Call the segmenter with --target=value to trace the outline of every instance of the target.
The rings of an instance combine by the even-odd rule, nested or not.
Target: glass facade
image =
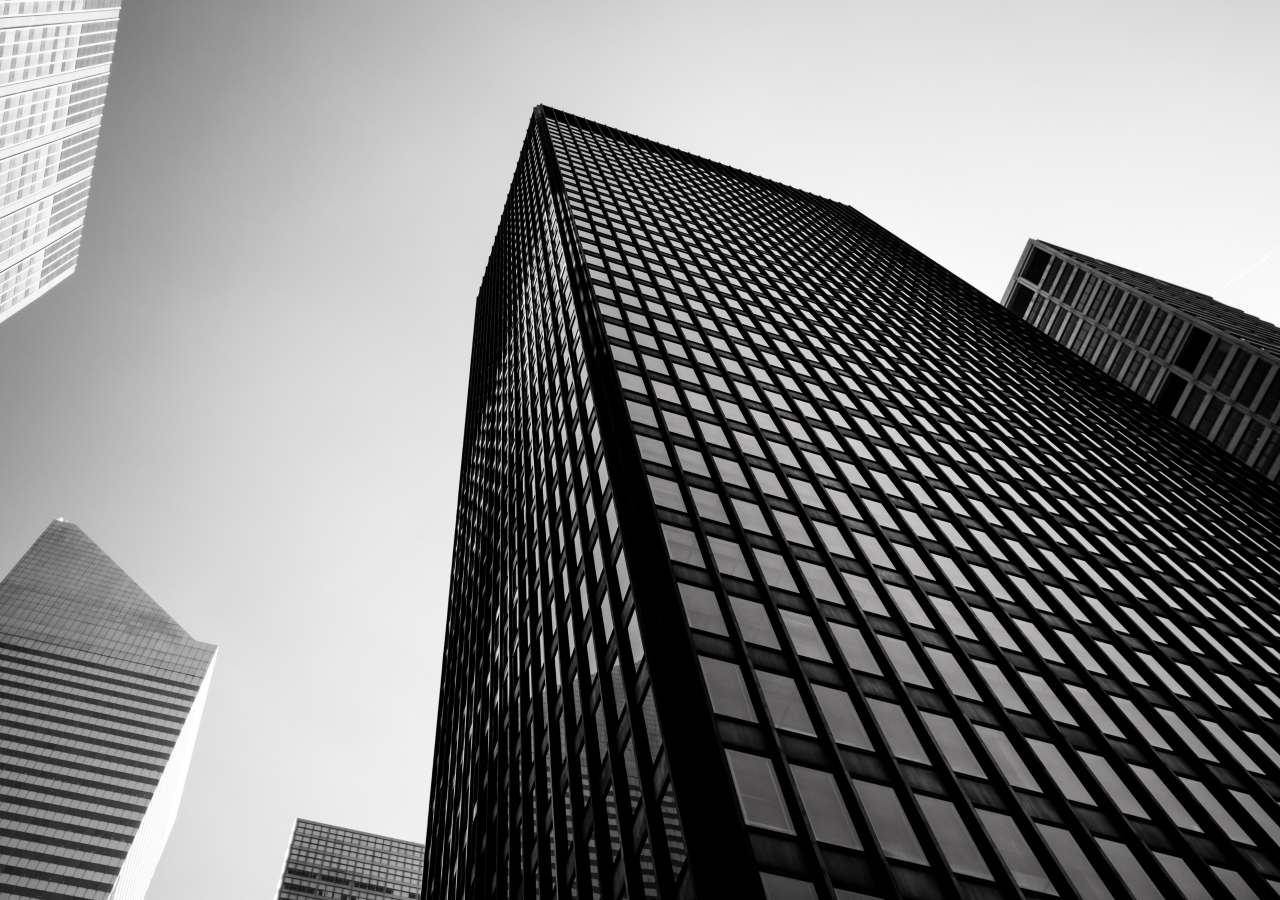
[[[175,818],[211,675],[216,648],[193,640],[77,527],[61,520],[53,522],[0,584],[0,783],[0,897],[142,900]]]
[[[73,273],[76,264],[120,12],[120,0],[25,0],[0,3],[0,322]]]
[[[333,898],[337,900],[381,900],[385,898],[416,900],[421,896],[423,845],[300,819],[295,824],[277,900],[310,900],[314,898]]]
[[[1252,468],[1275,480],[1280,476],[1280,328],[1195,292],[1039,241],[1030,241],[1005,294],[1004,304],[1033,325]]]
[[[424,896],[529,898],[712,897],[825,900],[1033,897],[1130,900],[1273,897],[1280,886],[1280,682],[1278,489],[851,208],[544,107],[535,110],[478,298],[426,852]]]

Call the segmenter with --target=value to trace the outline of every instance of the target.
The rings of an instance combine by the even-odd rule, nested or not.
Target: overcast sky
[[[79,267],[72,279],[0,326],[0,570],[7,570],[55,516],[75,521],[194,636],[222,648],[180,815],[148,900],[273,898],[293,818],[299,816],[420,841],[424,833],[474,300],[531,110],[542,102],[851,204],[991,295],[1000,295],[1026,239],[1035,236],[1211,295],[1273,321],[1280,320],[1280,4],[1265,2],[676,3],[668,4],[125,0]]]

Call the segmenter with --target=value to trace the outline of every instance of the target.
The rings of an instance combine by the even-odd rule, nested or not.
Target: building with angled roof
[[[1146,400],[1165,383],[1153,378],[1141,396],[851,207],[542,106],[532,116],[477,300],[426,848],[426,898],[853,900],[1263,900],[1280,892],[1280,487]],[[1129,293],[1130,283],[1100,271],[1093,276]],[[1182,352],[1156,335],[1156,355]]]
[[[216,647],[193,639],[76,526],[60,519],[52,523],[0,584],[0,781],[0,897],[143,900],[176,817],[210,683]]]

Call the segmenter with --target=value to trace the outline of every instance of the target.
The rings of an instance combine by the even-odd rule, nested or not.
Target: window
[[[690,628],[724,636],[729,634],[723,619],[715,594],[703,588],[681,582],[678,587]]]
[[[677,445],[676,450],[677,456],[684,471],[705,477],[710,479],[710,473],[703,454],[691,448]]]
[[[798,593],[798,589],[783,557],[779,554],[757,548],[752,548],[763,573],[766,583],[771,587],[791,592]]]
[[[757,675],[768,710],[776,728],[810,736],[817,736],[795,681],[787,676],[758,670]]]
[[[744,641],[749,644],[753,644],[779,650],[780,646],[773,626],[764,605],[755,601],[731,595],[729,599],[731,607]]]
[[[802,574],[812,593],[817,599],[835,604],[843,604],[843,600],[828,569],[824,567],[800,559],[798,563]]]
[[[916,799],[924,816],[935,836],[951,869],[956,873],[989,880],[991,875],[970,833],[953,804],[948,801],[924,795],[917,795]]]
[[[794,834],[794,829],[779,786],[773,762],[767,758],[727,748],[726,754],[739,799],[745,822],[749,825]]]
[[[731,499],[733,507],[744,529],[766,535],[771,534],[771,530],[760,507],[754,503],[736,497]]]
[[[995,664],[980,660],[974,660],[974,665],[988,685],[992,692],[1005,708],[1018,712],[1029,714],[1029,710],[1005,675]]]
[[[928,765],[930,761],[907,717],[900,705],[876,699],[868,699],[867,703],[889,746],[892,753],[899,758]]]
[[[938,714],[921,711],[921,717],[942,752],[947,763],[955,772],[980,778],[985,778],[986,774],[956,724],[951,718]]]
[[[797,765],[790,765],[791,773],[807,817],[816,839],[821,842],[858,850],[862,849],[862,845],[855,832],[846,807],[831,773]]]
[[[890,583],[887,588],[891,598],[905,619],[912,624],[927,628],[933,628],[933,624],[921,605],[910,590]]]
[[[831,659],[812,617],[790,610],[780,610],[780,616],[797,652],[800,656],[830,663]]]
[[[672,562],[685,564],[701,568],[705,567],[702,555],[697,543],[696,537],[691,531],[668,524],[663,522],[662,529],[668,552]]]
[[[752,575],[740,546],[735,542],[725,540],[715,537],[708,537],[708,543],[711,549],[718,568],[722,574],[747,580],[752,580]],[[670,526],[664,525],[664,531]]]
[[[757,719],[739,666],[731,662],[700,656],[699,658],[714,713],[755,723]]]
[[[648,480],[655,502],[660,506],[686,512],[686,506],[677,483],[670,480],[648,474]]]
[[[717,494],[695,487],[690,487],[690,493],[693,498],[698,514],[701,518],[728,524],[729,520],[721,499]]]
[[[821,685],[814,685],[813,690],[834,740],[838,743],[863,750],[872,750],[871,742],[848,694],[841,690]]]
[[[932,688],[932,684],[910,647],[906,642],[901,639],[881,636],[880,642],[895,671],[904,683],[924,687]]]
[[[1024,889],[1050,894],[1058,893],[1012,817],[986,809],[977,809],[976,813],[987,831],[992,843],[1000,854],[1018,885]]]
[[[948,599],[929,595],[929,599],[941,617],[954,634],[975,641],[979,640],[973,631],[954,602]]]
[[[990,727],[978,725],[974,729],[998,768],[1011,786],[1037,792],[1041,792],[1041,788],[1004,732]]]
[[[853,783],[877,839],[886,856],[892,858],[927,865],[928,860],[916,837],[913,829],[893,789],[888,786],[854,779]]]

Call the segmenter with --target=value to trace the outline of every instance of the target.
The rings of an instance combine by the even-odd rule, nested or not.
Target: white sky
[[[541,101],[855,206],[989,294],[1000,294],[1026,239],[1033,236],[1216,296],[1272,321],[1280,320],[1280,251],[1280,203],[1280,7],[1275,3],[901,2],[632,4],[126,0],[79,271],[69,282],[0,326],[0,499],[0,570],[7,570],[56,515],[78,523],[196,637],[222,647],[179,821],[148,900],[271,898],[295,815],[417,840],[423,837],[474,300],[532,107]]]

